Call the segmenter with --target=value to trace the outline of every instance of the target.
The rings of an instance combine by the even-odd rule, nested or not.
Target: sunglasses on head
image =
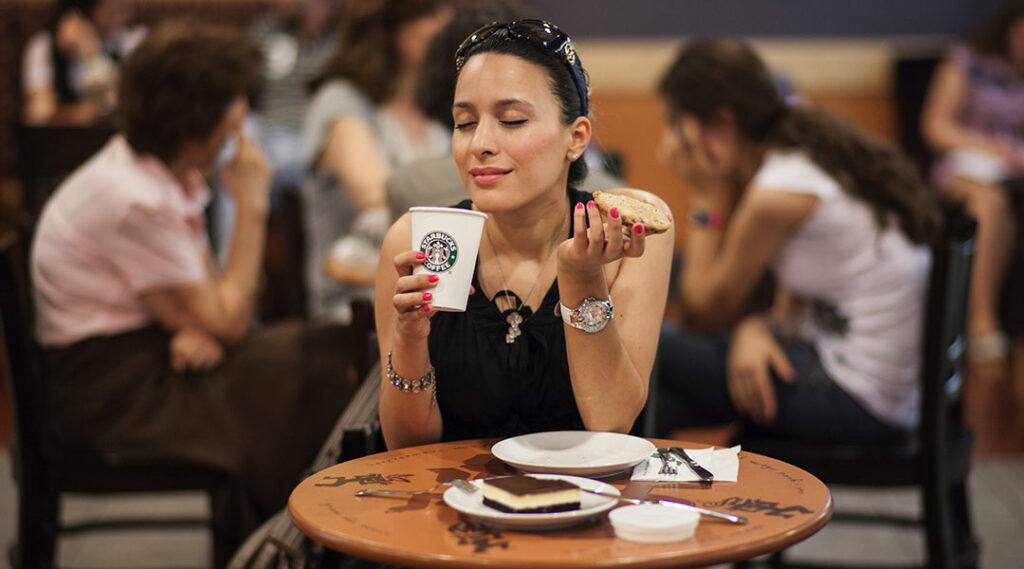
[[[480,28],[468,36],[459,46],[455,55],[456,71],[460,70],[467,59],[466,54],[471,48],[482,42],[500,30],[505,30],[507,38],[526,41],[543,48],[559,56],[567,66],[576,88],[581,104],[580,116],[587,116],[589,88],[584,72],[570,38],[566,33],[553,24],[539,19],[525,19],[504,23],[492,23]]]

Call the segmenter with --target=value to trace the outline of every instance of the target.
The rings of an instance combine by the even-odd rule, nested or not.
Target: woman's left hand
[[[574,236],[558,246],[558,259],[560,267],[583,273],[601,271],[604,264],[613,262],[625,257],[640,257],[644,252],[646,234],[642,225],[638,224],[632,227],[624,227],[616,207],[610,210],[608,220],[604,221],[595,203],[591,201],[586,204],[578,203],[574,211],[573,218]]]
[[[759,317],[751,317],[741,322],[733,332],[733,338],[728,357],[728,369],[727,382],[729,393],[734,405],[739,412],[749,416],[757,423],[769,425],[774,423],[777,415],[778,404],[772,378],[772,371],[784,382],[791,383],[795,380],[795,372],[782,347],[774,337],[767,325]]]
[[[193,328],[187,328],[177,331],[173,336],[169,348],[172,369],[180,374],[188,371],[197,372],[208,371],[218,366],[224,358],[224,352],[223,347],[215,338],[203,331]]]

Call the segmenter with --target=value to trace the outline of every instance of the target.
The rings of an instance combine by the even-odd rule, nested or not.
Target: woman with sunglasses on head
[[[384,435],[390,448],[465,438],[510,436],[565,428],[628,432],[647,400],[647,387],[668,287],[672,232],[648,238],[641,225],[625,227],[615,211],[603,220],[590,195],[573,189],[587,173],[580,158],[591,138],[586,75],[568,37],[555,26],[535,19],[485,26],[467,38],[456,54],[457,81],[454,98],[452,152],[470,199],[458,204],[487,214],[466,313],[438,312],[431,306],[431,276],[411,274],[423,257],[410,249],[410,215],[404,215],[390,229],[384,242],[376,289],[376,313],[382,361],[388,364],[382,378],[380,413]],[[396,389],[393,383],[416,378],[434,380],[431,387],[413,392]],[[567,315],[581,308],[595,315],[588,325],[568,323]],[[666,207],[652,195],[632,189],[631,195]]]
[[[927,243],[938,225],[937,207],[912,164],[892,147],[822,110],[786,106],[767,68],[749,46],[727,38],[696,41],[683,48],[658,86],[668,118],[661,146],[662,157],[692,189],[690,224],[680,285],[687,331],[666,332],[661,338],[659,434],[665,435],[678,428],[723,424],[742,418],[750,430],[766,430],[774,436],[806,440],[868,442],[898,437],[917,424],[917,380],[925,293],[930,263]],[[798,337],[783,338],[775,334],[779,322],[749,309],[759,282],[768,274],[806,309]],[[731,331],[731,338],[697,335],[691,331]]]

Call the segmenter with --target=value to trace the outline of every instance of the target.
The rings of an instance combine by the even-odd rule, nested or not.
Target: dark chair
[[[224,567],[242,536],[230,535],[233,525],[212,515],[205,519],[108,519],[65,524],[60,519],[60,496],[66,493],[98,494],[203,490],[208,492],[216,511],[230,511],[232,487],[226,476],[202,466],[178,463],[140,463],[118,455],[69,451],[59,446],[55,434],[40,349],[35,341],[32,327],[33,309],[28,268],[28,248],[32,229],[23,223],[15,233],[0,241],[0,315],[7,366],[6,372],[13,398],[16,435],[11,445],[13,474],[18,484],[19,513],[17,546],[10,550],[11,566],[20,569],[48,569],[53,567],[56,540],[60,533],[145,527],[173,527],[209,525],[213,532],[213,561],[215,567]]]
[[[934,158],[933,153],[925,141],[921,131],[921,117],[927,94],[934,72],[942,60],[942,53],[902,56],[895,61],[892,73],[893,85],[893,97],[896,116],[897,137],[901,148],[905,153],[918,167],[923,177],[928,178],[932,162]]]
[[[378,414],[381,369],[379,358],[366,374],[360,387],[348,404],[306,474],[308,476],[335,464],[385,450]],[[274,569],[316,567],[322,549],[295,527],[288,514],[287,508],[283,508],[258,528],[236,552],[227,569]]]
[[[973,252],[974,222],[955,212],[947,215],[941,238],[933,246],[933,263],[928,293],[924,326],[921,382],[920,427],[905,440],[890,444],[858,445],[791,442],[739,437],[744,450],[773,457],[804,468],[827,484],[867,487],[919,487],[923,510],[921,519],[836,512],[832,520],[860,523],[886,523],[900,525],[923,525],[927,546],[927,558],[923,566],[934,569],[969,568],[977,566],[978,546],[972,533],[966,483],[971,458],[972,436],[962,423],[961,397],[963,384],[964,320]],[[787,565],[780,552],[771,559],[774,566],[808,567],[812,565]]]
[[[16,131],[17,157],[17,167],[23,193],[23,209],[36,219],[46,200],[64,178],[101,148],[116,132],[111,125],[86,125],[82,126],[60,125],[28,125],[18,123]]]
[[[298,188],[281,188],[269,215],[263,269],[263,287],[259,302],[260,319],[265,322],[288,318],[305,318],[308,314],[305,277],[305,232],[301,199]]]

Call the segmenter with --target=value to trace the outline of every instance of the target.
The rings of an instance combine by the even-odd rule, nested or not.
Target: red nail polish
[[[439,280],[439,276],[435,274],[432,274],[428,275],[428,281],[432,283],[436,282]]]
[[[432,294],[428,292],[422,294],[422,300],[427,301],[428,301],[432,299]]]
[[[416,259],[417,259],[421,260],[426,258],[426,256],[425,252],[416,252],[415,255]]]
[[[636,234],[642,234],[644,229],[642,224],[637,224],[634,226],[634,230]]]
[[[430,312],[431,310],[431,306],[429,305],[424,305],[422,309],[425,312]]]
[[[613,218],[617,219],[619,216],[619,212],[617,208],[618,207],[612,207],[609,211],[610,216]]]
[[[587,205],[589,208],[593,208],[597,206],[593,200],[589,201]]]
[[[580,203],[577,203],[576,208],[578,210],[583,209],[584,206],[582,202],[578,202]]]

